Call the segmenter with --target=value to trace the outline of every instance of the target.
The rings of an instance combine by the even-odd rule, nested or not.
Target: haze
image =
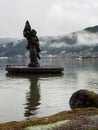
[[[38,31],[38,36],[51,36],[62,35],[67,34],[72,32],[77,31],[90,26],[98,25],[98,1],[96,0],[0,0],[0,38],[5,37],[23,38],[23,34],[22,33],[25,23],[26,20],[29,20],[32,27],[33,28]]]

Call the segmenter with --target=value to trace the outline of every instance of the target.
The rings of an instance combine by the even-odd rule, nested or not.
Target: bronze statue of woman
[[[29,67],[39,67],[40,66],[38,62],[38,59],[40,59],[40,55],[39,54],[41,50],[40,51],[39,41],[37,35],[36,36],[37,32],[33,29],[31,29],[31,27],[28,20],[27,22],[26,20],[26,22],[23,32],[24,37],[27,38],[28,44],[27,43],[27,48],[29,51],[30,62]]]

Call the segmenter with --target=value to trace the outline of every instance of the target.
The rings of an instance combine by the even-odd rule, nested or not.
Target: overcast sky
[[[32,28],[36,30],[38,34],[38,36],[49,36],[62,35],[76,31],[80,30],[86,27],[97,25],[98,25],[98,0],[0,0],[0,37],[16,37],[23,38],[23,34],[22,33],[25,23],[26,20],[29,20],[32,27]]]

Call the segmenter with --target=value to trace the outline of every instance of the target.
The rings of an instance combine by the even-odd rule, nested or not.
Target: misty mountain
[[[60,53],[61,51],[70,52],[74,52],[87,51],[91,50],[94,51],[98,51],[98,26],[92,26],[94,27],[89,27],[84,29],[80,31],[75,32],[61,36],[53,37],[44,37],[40,38],[40,43],[43,51],[48,50],[47,54],[48,53],[52,53],[52,54],[56,53]]]
[[[12,42],[16,42],[20,39],[16,38],[0,38],[0,44],[6,44]]]
[[[41,53],[54,54],[60,54],[61,52],[70,53],[77,52],[75,53],[91,51],[94,52],[98,52],[98,26],[92,26],[94,27],[89,27],[79,31],[64,35],[60,36],[50,37],[49,36],[45,37],[39,37],[39,38],[41,49],[42,50]],[[0,56],[10,56],[21,55],[25,55],[27,42],[26,39],[18,40],[20,39],[9,39],[5,38],[7,39],[0,39]]]
[[[98,24],[97,26],[89,27],[84,29],[84,30],[89,32],[92,33],[98,33]]]

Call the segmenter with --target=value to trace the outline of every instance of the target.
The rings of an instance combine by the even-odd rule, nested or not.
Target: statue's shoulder
[[[38,37],[37,36],[33,36],[32,39],[32,41],[38,42]]]

